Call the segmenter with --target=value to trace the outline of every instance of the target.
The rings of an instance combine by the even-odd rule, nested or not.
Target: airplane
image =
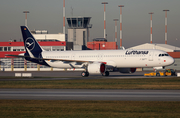
[[[25,48],[26,52],[22,54],[16,55],[6,55],[8,56],[12,56],[17,57],[24,58],[29,61],[42,65],[45,65],[50,67],[61,68],[65,69],[66,68],[81,68],[85,70],[81,74],[82,77],[86,77],[90,74],[100,74],[104,76],[109,76],[109,72],[108,69],[112,69],[113,68],[118,71],[122,73],[134,73],[136,70],[136,68],[150,67],[154,67],[156,69],[162,69],[166,66],[170,65],[174,63],[174,59],[170,56],[164,51],[153,49],[129,50],[131,49],[125,50],[94,50],[72,51],[74,50],[68,51],[47,51],[42,48],[38,43],[29,30],[26,26],[21,26],[21,29]]]

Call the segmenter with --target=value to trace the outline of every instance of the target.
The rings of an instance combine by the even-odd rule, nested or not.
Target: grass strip
[[[1,118],[25,118],[23,117],[30,118],[83,118],[133,118],[138,118],[142,117],[147,118],[172,118],[172,117],[176,118],[180,117],[180,102],[165,102],[151,101],[153,102],[145,101],[67,101],[69,100],[61,101],[41,100],[0,100],[0,110]]]
[[[0,88],[20,88],[45,89],[153,89],[158,89],[163,90],[161,89],[168,90],[179,90],[180,88],[180,78],[175,77],[173,78],[148,78],[130,79],[109,79],[111,78],[105,79],[81,79],[63,80],[41,80],[43,81],[35,80],[31,80],[25,81],[27,80],[13,81],[0,81]]]

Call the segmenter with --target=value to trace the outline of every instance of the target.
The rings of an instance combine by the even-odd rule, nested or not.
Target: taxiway
[[[109,100],[128,101],[180,101],[180,90],[120,90],[102,89],[104,90],[98,89],[0,89],[0,99],[12,99],[31,100]]]

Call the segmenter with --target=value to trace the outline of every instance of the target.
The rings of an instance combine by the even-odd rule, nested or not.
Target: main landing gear
[[[83,71],[81,74],[82,77],[88,77],[89,76],[89,72]],[[102,73],[102,76],[109,76],[109,71],[104,71],[106,72]]]
[[[87,72],[83,71],[81,74],[82,77],[88,77],[89,76],[89,72]]]

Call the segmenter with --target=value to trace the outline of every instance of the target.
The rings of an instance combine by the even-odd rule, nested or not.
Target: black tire
[[[103,76],[109,76],[109,71],[104,71],[106,72],[101,75]]]
[[[105,74],[105,76],[109,76],[109,71],[106,71]]]
[[[156,76],[160,76],[160,73],[156,73]]]
[[[89,72],[86,72],[86,77],[90,76],[89,75]]]
[[[86,77],[86,72],[84,70],[81,74],[82,77]]]
[[[88,74],[90,73],[83,71],[81,74],[82,77],[86,77],[90,75]]]

